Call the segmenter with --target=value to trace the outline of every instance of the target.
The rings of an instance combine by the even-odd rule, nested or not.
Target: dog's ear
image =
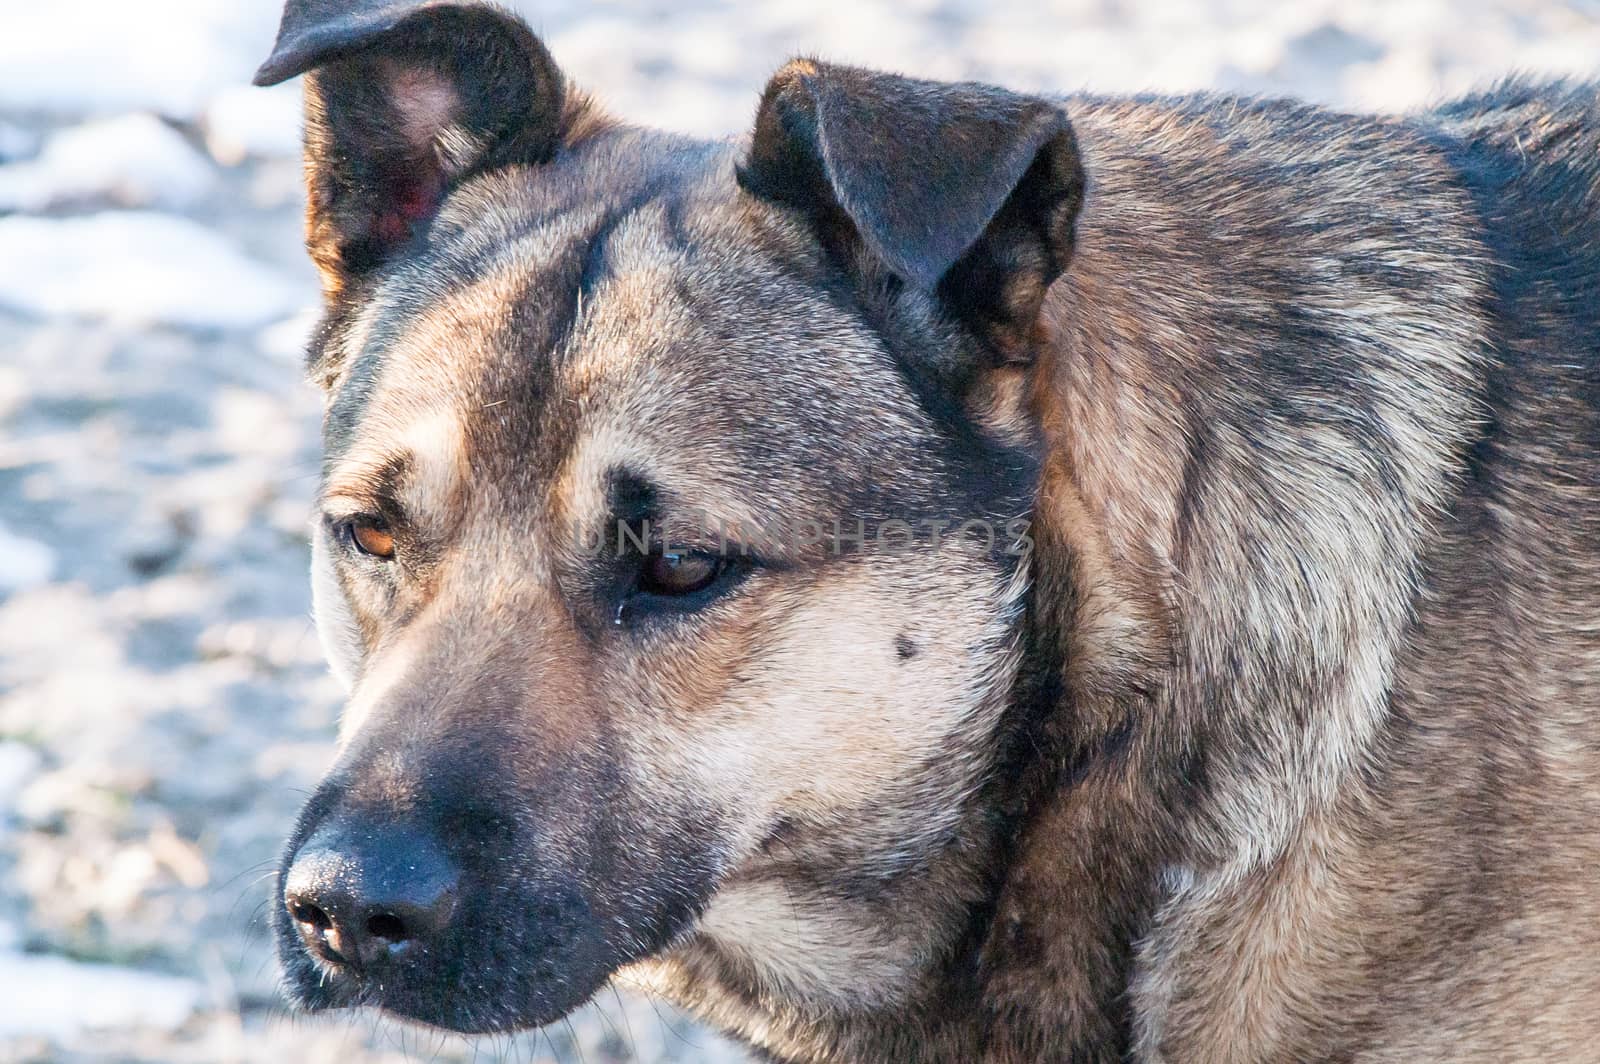
[[[806,212],[828,246],[856,240],[906,283],[936,294],[945,306],[988,336],[1007,359],[1025,360],[1045,291],[1067,265],[1085,182],[1072,130],[1064,110],[1050,101],[982,85],[937,83],[796,59],[777,73],[764,92],[748,161],[739,170],[740,185],[758,197]]]
[[[542,162],[557,148],[564,109],[564,82],[548,52],[524,22],[497,8],[468,0],[288,0],[275,49],[254,77],[258,85],[271,85],[307,72],[305,149],[308,187],[307,247],[323,273],[326,295],[335,299],[348,284],[392,258],[431,220],[452,185],[470,174],[506,164]]]

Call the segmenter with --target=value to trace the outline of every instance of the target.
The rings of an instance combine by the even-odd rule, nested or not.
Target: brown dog
[[[307,807],[285,855],[278,926],[290,990],[309,1007],[362,1003],[465,1032],[541,1025],[576,1007],[622,967],[777,1061],[1589,1061],[1600,1047],[1600,99],[1594,87],[1510,85],[1411,119],[1376,119],[1232,98],[1051,100],[797,61],[773,78],[748,141],[708,144],[619,124],[571,89],[525,24],[476,2],[291,0],[263,84],[307,73],[309,236],[328,302],[310,365],[327,392],[327,457],[315,551],[319,622],[336,669],[352,686],[339,763]]]

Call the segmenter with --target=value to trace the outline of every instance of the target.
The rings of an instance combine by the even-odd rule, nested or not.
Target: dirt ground
[[[283,1011],[264,924],[269,870],[298,805],[330,760],[338,702],[308,618],[306,526],[317,461],[317,400],[297,366],[316,284],[300,250],[296,88],[254,91],[245,82],[270,45],[278,7],[270,0],[74,0],[32,5],[0,0],[0,1061],[122,1062],[677,1061],[740,1061],[739,1051],[621,985],[565,1024],[521,1039],[463,1043],[365,1016],[312,1020]],[[704,0],[594,3],[526,0],[514,5],[530,16],[574,79],[628,118],[715,137],[744,131],[765,78],[786,56],[805,52],[939,77],[975,77],[1039,91],[1223,90],[1298,95],[1350,108],[1404,110],[1514,71],[1600,74],[1600,2],[1395,0],[1120,2],[1116,0]]]

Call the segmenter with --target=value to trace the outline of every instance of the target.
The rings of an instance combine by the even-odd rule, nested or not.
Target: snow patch
[[[70,127],[49,137],[36,159],[0,167],[0,210],[37,211],[64,204],[100,200],[128,207],[158,205],[174,208],[192,207],[211,189],[217,176],[211,164],[175,130],[150,114],[131,114]]]
[[[4,32],[0,34],[0,98],[10,110],[76,114],[148,110],[188,121],[198,117],[209,97],[226,85],[244,84],[271,45],[281,4],[262,1],[218,3],[214,0],[141,0],[136,4],[113,0],[53,0],[49,3],[6,4]]]
[[[42,767],[43,758],[35,749],[23,743],[14,741],[0,741],[0,824],[4,821],[17,796]],[[0,924],[0,951],[7,947],[4,924]]]
[[[224,89],[210,102],[203,121],[207,146],[214,158],[224,165],[237,165],[252,157],[298,157],[301,147],[302,107],[300,85],[288,83],[268,89],[240,86]]]
[[[46,544],[16,535],[0,523],[0,594],[12,592],[45,583],[50,579],[56,564],[55,552]],[[5,270],[4,257],[0,257],[0,272]],[[0,249],[7,246],[5,240],[0,237]],[[3,768],[0,768],[0,778],[3,778]]]
[[[315,307],[308,307],[304,311],[261,330],[255,337],[255,347],[264,354],[290,365],[298,366],[304,361],[314,332],[321,319],[321,315]]]
[[[202,986],[190,980],[106,965],[81,963],[54,956],[0,952],[0,985],[7,989],[0,997],[0,1037],[34,1036],[63,1040],[89,1030],[138,1028],[171,1031],[181,1027],[203,1004]]]
[[[61,219],[14,216],[0,219],[0,302],[37,315],[66,315],[214,329],[252,328],[283,318],[308,304],[313,293],[252,258],[211,229],[188,219],[156,213],[128,211]]]
[[[38,149],[39,141],[38,136],[24,127],[11,123],[0,121],[0,163],[7,163],[31,157]]]

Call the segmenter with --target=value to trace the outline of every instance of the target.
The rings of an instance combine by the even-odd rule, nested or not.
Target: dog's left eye
[[[639,582],[639,590],[650,594],[673,597],[687,595],[704,589],[714,582],[725,570],[725,559],[718,555],[701,552],[652,553],[645,559]]]
[[[363,554],[382,560],[391,560],[395,553],[395,538],[393,532],[385,522],[371,518],[355,518],[345,523],[343,529],[345,537]]]

